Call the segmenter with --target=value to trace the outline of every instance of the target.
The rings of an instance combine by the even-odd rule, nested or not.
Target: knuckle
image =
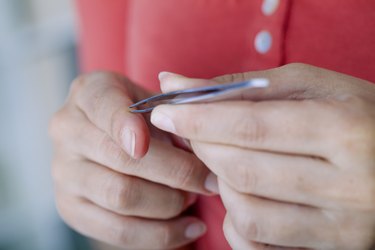
[[[264,240],[264,238],[260,230],[260,228],[259,224],[255,219],[253,216],[246,219],[242,218],[244,217],[239,217],[234,220],[234,226],[236,229],[240,234],[248,239],[255,241],[260,241]]]
[[[246,165],[235,166],[236,171],[233,171],[233,168],[225,168],[224,176],[226,177],[229,184],[235,189],[240,192],[252,193],[256,193],[258,188],[258,183],[259,181],[257,173],[253,172],[251,168]]]
[[[171,176],[173,176],[173,180],[176,187],[183,189],[187,189],[192,186],[198,181],[195,177],[199,176],[201,174],[197,173],[203,168],[198,168],[197,165],[197,160],[192,157],[187,157],[183,159],[182,158],[179,165],[174,167],[172,171]]]
[[[307,74],[311,76],[315,71],[311,70],[313,69],[310,65],[302,63],[297,63],[299,62],[295,63],[292,63],[284,65],[278,68],[277,68],[276,72],[281,75],[286,79],[305,79]]]
[[[106,130],[113,139],[120,141],[121,136],[123,131],[122,130],[123,125],[124,121],[123,118],[127,111],[121,104],[115,107],[109,107],[109,98],[113,98],[111,92],[121,92],[123,91],[120,87],[108,85],[100,88],[100,94],[94,94],[91,105],[91,115],[94,120],[98,122],[102,120],[104,116],[107,117],[105,124]]]
[[[240,174],[240,177],[236,184],[239,191],[246,192],[250,192],[255,193],[257,192],[258,182],[258,178],[257,174],[251,171],[249,171],[249,169],[245,167],[241,167],[242,170]]]
[[[266,139],[267,135],[267,130],[264,122],[260,119],[256,117],[255,118],[253,114],[245,114],[245,116],[241,116],[242,118],[236,123],[232,130],[234,131],[233,133],[236,140],[243,143],[244,145],[242,146],[250,146],[254,144],[254,143],[259,144],[264,143]]]
[[[363,219],[356,214],[350,214],[347,213],[334,216],[335,221],[337,230],[335,232],[335,238],[337,239],[330,248],[337,249],[373,249],[369,246],[373,245],[373,229],[368,227],[368,218]],[[328,215],[331,217],[333,215]]]
[[[214,80],[220,83],[223,83],[238,82],[244,81],[249,78],[248,77],[246,73],[241,73],[243,72],[239,73],[228,74],[218,77],[214,78]]]
[[[334,135],[336,139],[337,146],[341,148],[346,152],[350,152],[363,156],[372,156],[375,149],[375,123],[366,110],[364,101],[357,97],[353,96],[346,98],[344,105],[339,106],[341,103],[334,103],[331,110],[335,113],[336,122],[339,127]],[[347,131],[346,133],[342,133],[342,131]]]
[[[362,205],[360,206],[360,210],[365,212],[369,212],[374,213],[375,211],[375,190],[373,186],[370,191],[369,189],[364,196],[363,199]]]
[[[111,163],[112,166],[117,168],[120,170],[125,167],[127,169],[132,165],[134,165],[131,158],[127,156],[127,155],[119,145],[115,143],[111,137],[106,134],[103,134],[101,139],[98,140],[98,143],[96,147],[96,152],[103,155],[110,156]]]
[[[185,204],[185,196],[179,191],[174,191],[168,198],[168,203],[173,205],[168,206],[168,208],[163,213],[161,216],[161,219],[170,219],[174,218],[179,215],[183,212]]]
[[[106,93],[110,87],[111,86],[106,86],[100,89],[101,94],[95,93],[93,93],[91,107],[92,117],[100,118],[103,113],[107,107],[106,106],[105,104],[108,98]]]
[[[205,121],[203,119],[199,119],[199,118],[191,121],[191,122],[192,123],[187,126],[191,128],[192,137],[196,137],[200,135],[203,130],[204,132],[205,125]]]
[[[115,174],[110,177],[108,177],[104,186],[104,190],[103,192],[106,198],[106,201],[109,208],[119,212],[130,213],[136,209],[139,202],[140,197],[139,192],[139,187],[135,178],[131,177],[126,177],[116,174]]]
[[[129,233],[129,229],[127,225],[123,223],[119,224],[117,225],[119,226],[114,227],[110,227],[111,232],[108,232],[109,240],[117,245],[128,247],[131,245],[132,239],[132,235],[133,234]]]
[[[86,77],[88,76],[85,74],[81,75],[80,75],[76,78],[73,81],[70,88],[70,94],[74,96],[78,93],[82,91],[82,89],[84,89],[87,84]]]
[[[354,195],[354,201],[352,198],[352,203],[355,207],[361,211],[374,213],[375,211],[375,178],[374,174],[370,175],[372,176],[362,177],[360,183],[357,183],[355,191],[356,189],[357,191],[357,195]]]
[[[158,247],[156,248],[164,248],[169,247],[174,244],[175,239],[173,231],[170,225],[163,223],[158,226],[156,230],[156,235],[158,235],[158,238],[161,239]]]
[[[372,170],[372,174],[370,171],[364,171],[360,173],[350,173],[349,176],[346,172],[344,177],[340,175],[340,180],[337,181],[335,185],[331,187],[329,191],[322,194],[326,196],[327,199],[331,201],[330,206],[335,209],[342,209],[343,205],[348,210],[366,213],[375,213],[375,177],[374,170]]]
[[[359,136],[362,140],[363,135],[366,131],[365,127],[363,123],[363,119],[357,119],[361,117],[356,117],[349,113],[350,112],[342,111],[338,111],[337,114],[337,120],[341,130],[342,128],[344,131],[348,131],[350,133],[342,133],[345,135],[340,138],[344,140],[345,143],[348,139],[348,143],[349,142]]]
[[[110,78],[116,76],[113,73],[104,71],[96,71],[80,75],[76,78],[72,82],[70,90],[70,94],[74,96],[85,90],[88,86],[94,83],[101,82],[105,82]]]
[[[58,140],[67,129],[68,127],[68,121],[66,113],[66,109],[62,108],[53,115],[49,122],[48,131],[48,133],[51,139],[54,140]]]
[[[256,240],[260,240],[262,238],[260,237],[259,236],[259,228],[257,223],[253,221],[249,221],[244,227],[244,232],[252,239]]]

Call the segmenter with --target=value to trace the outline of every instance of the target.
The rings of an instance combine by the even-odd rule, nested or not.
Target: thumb
[[[268,78],[272,84],[272,82],[276,82],[276,86],[271,86],[266,89],[253,89],[244,92],[241,99],[255,100],[259,100],[276,99],[285,97],[289,93],[295,92],[290,90],[290,82],[279,89],[278,87],[280,80],[276,80],[280,74],[275,74],[276,69],[271,70],[261,71],[255,71],[249,72],[228,74],[220,76],[210,79],[190,78],[182,75],[170,72],[160,72],[158,77],[159,77],[161,91],[165,93],[173,91],[213,85],[246,81],[252,78]],[[286,86],[289,89],[285,89]],[[284,80],[281,82],[285,82]]]
[[[180,90],[201,87],[210,86],[229,83],[242,82],[248,80],[252,78],[257,78],[257,76],[251,77],[250,74],[252,73],[243,73],[229,74],[221,76],[216,77],[212,79],[190,78],[179,74],[168,72],[162,72],[159,74],[160,88],[163,93]],[[258,95],[253,93],[251,97],[246,95],[239,97],[241,99],[248,99],[254,100],[254,96]],[[249,92],[254,92],[258,93],[258,90],[253,89]],[[244,90],[243,94],[246,94],[246,90]]]
[[[169,72],[160,72],[158,77],[159,77],[161,92],[165,93],[173,91],[187,89],[206,86],[215,85],[219,84],[218,83],[218,82],[209,79],[189,78],[182,75]]]
[[[245,90],[242,94],[243,99],[255,101],[271,100],[300,99],[307,99],[324,98],[333,94],[331,90],[335,90],[335,94],[346,94],[350,89],[350,84],[342,84],[348,80],[341,74],[309,65],[297,63],[294,63],[275,68],[259,71],[253,71],[241,73],[228,74],[216,77],[212,79],[202,79],[190,78],[177,74],[166,72],[161,72],[159,76],[162,91],[166,92],[183,89],[235,82],[240,82],[255,78],[264,78],[268,79],[270,83],[269,87],[260,89],[253,89]],[[339,84],[331,79],[339,78],[343,81]]]

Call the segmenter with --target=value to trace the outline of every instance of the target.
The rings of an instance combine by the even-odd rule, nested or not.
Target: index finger
[[[85,75],[77,79],[73,84],[71,91],[71,96],[76,107],[81,110],[92,123],[107,134],[133,158],[139,158],[147,153],[149,142],[149,130],[143,116],[130,113],[127,107],[133,104],[132,97],[136,93],[131,93],[126,85],[126,79],[112,73],[103,73],[102,72]]]
[[[337,119],[330,110],[330,105],[311,100],[309,101],[274,101],[262,102],[236,101],[205,104],[183,105],[162,105],[155,108],[151,116],[151,122],[159,128],[171,132],[188,139],[198,141],[223,144],[246,148],[304,155],[326,156],[332,148],[333,138],[340,133],[333,124]]]

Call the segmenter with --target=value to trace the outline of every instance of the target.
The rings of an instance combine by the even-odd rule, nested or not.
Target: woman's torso
[[[126,75],[139,84],[149,89],[158,90],[157,74],[161,71],[170,71],[194,77],[208,78],[224,74],[270,68],[293,62],[301,62],[311,64],[351,75],[375,82],[375,2],[371,0],[329,0],[325,1],[303,0],[174,0],[153,1],[147,0],[77,0],[79,17],[81,46],[80,50],[82,71],[88,71],[101,69],[118,71]],[[196,207],[198,213],[209,226],[208,234],[197,245],[197,249],[229,249],[222,232],[222,222],[225,212],[219,198],[206,198],[202,197]],[[266,44],[272,40],[268,50]],[[254,41],[259,40],[256,48]]]

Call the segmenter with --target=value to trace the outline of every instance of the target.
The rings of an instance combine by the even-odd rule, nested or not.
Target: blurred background
[[[76,48],[76,38],[74,28],[74,8],[72,0],[0,0],[0,181],[0,250],[45,250],[88,249],[85,239],[70,231],[59,218],[55,209],[53,198],[53,190],[50,175],[51,148],[47,133],[48,121],[53,112],[61,106],[67,93],[71,81],[77,73],[77,66],[75,54]]]

